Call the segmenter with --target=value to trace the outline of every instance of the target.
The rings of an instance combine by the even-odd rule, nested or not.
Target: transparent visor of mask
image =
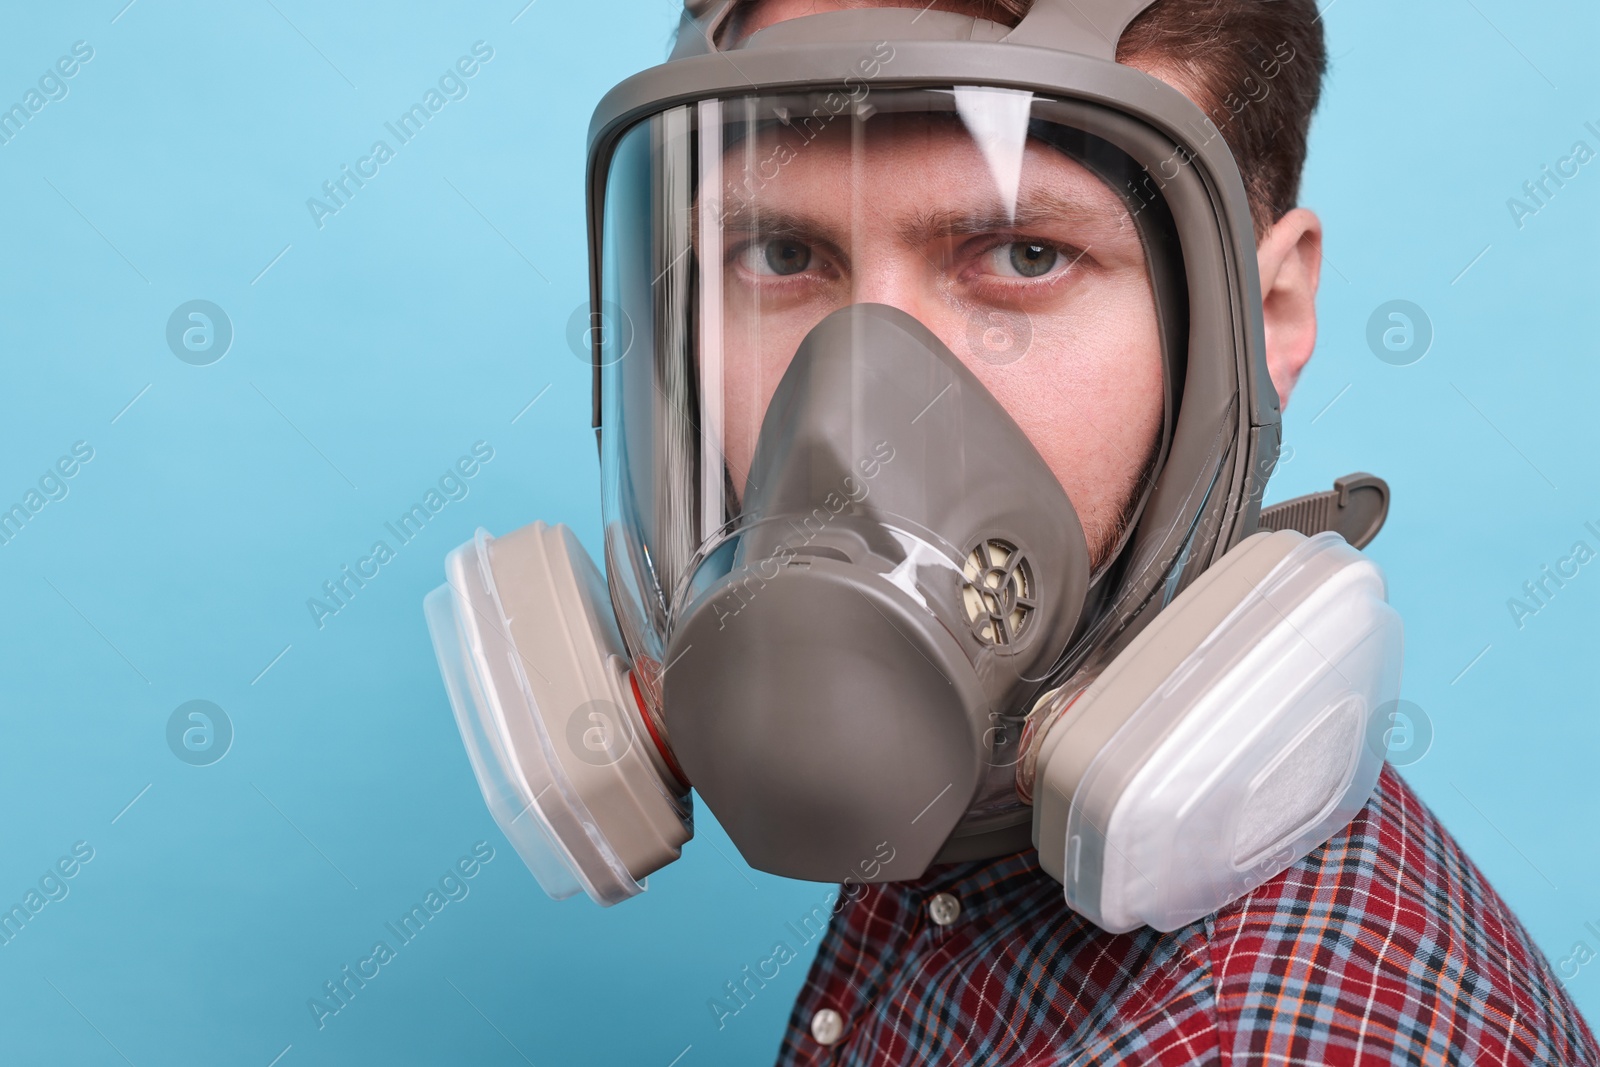
[[[1171,568],[1173,558],[1127,561],[1122,552],[1147,500],[1172,432],[1187,340],[1181,256],[1156,182],[1118,147],[1067,122],[1070,106],[1023,91],[982,87],[872,90],[857,88],[706,100],[662,111],[623,133],[607,163],[600,248],[599,342],[606,562],[614,605],[646,699],[658,707],[668,637],[709,573],[726,573],[757,534],[766,554],[826,542],[835,515],[867,509],[905,561],[888,578],[914,596],[959,596],[975,643],[1001,646],[1024,630],[1044,590],[1004,543],[966,543],[914,506],[952,479],[967,460],[958,441],[940,465],[896,448],[893,439],[841,442],[815,498],[786,511],[748,506],[761,492],[751,470],[782,429],[769,423],[769,407],[802,343],[827,317],[855,304],[889,305],[914,317],[960,360],[1031,442],[1081,522],[1093,585],[1080,600],[1113,585],[1159,596],[1161,574],[1130,582],[1128,567]],[[1081,643],[1097,609],[1080,603],[1053,647],[1011,662],[1015,694],[1035,693],[1074,637]],[[992,798],[1005,808],[1017,730],[996,730]],[[1030,505],[1002,481],[990,487],[1000,509]],[[844,408],[875,402],[863,395],[831,398]],[[1012,719],[1027,708],[996,706],[997,721]]]

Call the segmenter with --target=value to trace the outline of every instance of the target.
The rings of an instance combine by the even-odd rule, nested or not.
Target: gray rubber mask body
[[[700,559],[666,649],[663,719],[682,768],[751,866],[776,874],[819,881],[892,881],[920,876],[986,784],[1011,780],[1017,730],[1002,726],[1002,717],[1021,713],[1074,633],[1088,591],[1090,559],[1080,521],[1058,480],[1012,418],[952,352],[915,318],[883,304],[855,304],[833,312],[806,336],[779,382],[762,422],[743,498],[740,531]]]

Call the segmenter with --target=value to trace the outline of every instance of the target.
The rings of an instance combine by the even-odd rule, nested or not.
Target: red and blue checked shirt
[[[1106,933],[1065,908],[1061,887],[1040,869],[1033,850],[997,859],[934,867],[918,882],[866,886],[835,914],[794,1009],[779,1057],[779,1065],[1003,1065],[1007,1067],[1103,1064],[1442,1065],[1600,1065],[1594,1038],[1521,924],[1436,819],[1392,769],[1386,766],[1374,797],[1345,831],[1251,895],[1171,934],[1144,928],[1122,936]],[[947,925],[932,920],[928,903],[939,893],[954,896],[933,909]]]

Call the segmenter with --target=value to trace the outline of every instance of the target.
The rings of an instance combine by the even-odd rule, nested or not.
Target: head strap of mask
[[[1117,43],[1127,26],[1155,0],[1037,0],[1020,23],[1000,38],[1010,43],[1031,45],[1114,61]],[[737,8],[749,0],[686,0],[672,60],[723,50],[719,42]],[[918,3],[913,11],[914,21],[920,23],[923,15],[937,20],[961,18],[973,24],[984,21],[971,17],[931,11]],[[864,11],[851,11],[852,15],[868,14]]]
[[[1163,458],[1146,487],[1142,512],[1084,614],[1077,633],[1039,688],[1061,683],[1083,666],[1114,657],[1166,605],[1224,553],[1257,529],[1262,494],[1277,457],[1280,435],[1278,400],[1266,368],[1254,228],[1242,178],[1215,124],[1178,89],[1114,60],[1117,38],[1151,0],[1039,0],[1015,29],[949,12],[905,8],[860,8],[794,18],[729,42],[738,0],[689,0],[670,61],[625,80],[602,100],[591,124],[589,178],[591,248],[599,249],[610,155],[623,134],[638,121],[670,107],[749,92],[839,85],[859,55],[886,41],[894,57],[872,83],[885,88],[973,84],[1026,90],[1055,99],[1076,127],[1111,142],[1145,168],[1176,233],[1189,314],[1187,350],[1174,362],[1184,377],[1169,386],[1180,399]],[[1025,815],[959,827],[937,859],[954,861],[1027,847],[1029,830]],[[596,338],[594,425],[601,430],[601,359]],[[591,255],[592,306],[601,306],[600,256]]]

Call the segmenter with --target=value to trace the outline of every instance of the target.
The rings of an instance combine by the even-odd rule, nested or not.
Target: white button
[[[932,897],[928,906],[929,913],[934,923],[942,927],[947,927],[954,923],[959,916],[961,908],[958,898],[948,892],[941,892]]]
[[[819,1043],[825,1046],[833,1045],[841,1037],[845,1023],[839,1012],[831,1008],[820,1009],[813,1015],[810,1026],[811,1035]]]

